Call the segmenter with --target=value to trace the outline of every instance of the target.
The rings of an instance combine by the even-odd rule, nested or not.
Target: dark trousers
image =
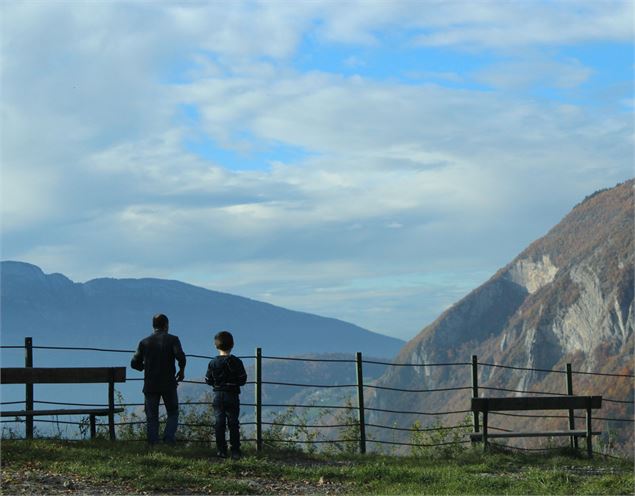
[[[163,441],[167,443],[174,443],[178,422],[179,411],[177,389],[176,388],[165,391],[145,393],[145,410],[147,421],[147,438],[149,444],[156,444],[159,440],[159,406],[160,400],[162,397],[167,414],[167,420],[163,435]]]
[[[217,450],[223,453],[227,453],[226,430],[229,427],[229,436],[232,452],[239,452],[240,448],[240,437],[239,424],[240,402],[238,393],[216,391],[214,394],[213,404],[215,417],[215,435]]]

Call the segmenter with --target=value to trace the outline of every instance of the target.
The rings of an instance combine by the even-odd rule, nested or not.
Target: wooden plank
[[[125,382],[126,378],[126,367],[93,367],[71,368],[39,368],[4,368],[0,369],[0,383],[5,384],[53,384],[76,383],[107,383],[111,381],[111,377],[114,382]]]
[[[73,415],[90,414],[98,416],[105,416],[109,414],[110,410],[106,408],[101,409],[68,409],[46,410],[33,410],[11,411],[4,411],[0,412],[0,417],[9,417],[40,416],[63,415]],[[124,408],[116,408],[112,411],[116,413],[124,412]]]
[[[568,409],[574,409],[601,408],[602,400],[602,396],[537,396],[535,397],[511,397],[489,398],[472,398],[471,403],[471,409],[474,411],[501,411],[524,410],[545,410]]]
[[[511,432],[497,433],[488,432],[487,438],[503,438],[526,437],[558,437],[560,436],[565,437],[570,436],[583,437],[587,436],[587,430],[576,430],[572,431],[566,430],[568,431],[548,431],[526,432]],[[472,440],[478,440],[482,439],[482,432],[474,432],[469,435]],[[599,435],[603,433],[601,431],[592,432],[592,435]]]

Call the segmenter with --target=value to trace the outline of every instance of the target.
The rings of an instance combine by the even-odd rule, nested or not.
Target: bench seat
[[[96,416],[108,416],[108,422],[109,436],[112,441],[116,439],[114,414],[123,412],[124,408],[115,408],[115,383],[122,383],[126,381],[126,367],[64,367],[60,368],[42,367],[32,367],[32,361],[27,354],[26,367],[0,367],[0,384],[25,384],[25,410],[8,410],[0,412],[0,417],[26,417],[26,438],[33,439],[33,417],[40,416],[73,415],[88,415],[90,423],[90,438],[96,438]],[[48,409],[36,410],[34,406],[33,391],[33,384],[87,384],[102,383],[108,385],[108,407],[57,409]],[[31,342],[31,338],[25,338],[27,352]]]
[[[0,412],[0,417],[10,417],[33,416],[67,415],[79,415],[86,414],[98,416],[107,416],[111,411],[114,413],[120,413],[124,411],[124,408],[116,408],[112,410],[105,408],[99,409],[68,409],[46,410],[33,410],[11,411],[4,411]]]
[[[488,432],[487,437],[490,438],[503,438],[526,437],[547,437],[564,436],[569,437],[573,436],[578,437],[587,437],[587,430],[567,430],[565,431],[547,431],[525,432],[506,432],[494,433]],[[470,435],[471,440],[476,441],[482,440],[483,432],[472,432]],[[594,431],[591,435],[601,435],[602,431]]]
[[[493,438],[540,437],[566,436],[572,438],[572,444],[577,447],[577,438],[582,437],[586,438],[587,452],[589,457],[592,457],[592,436],[601,434],[601,432],[592,431],[592,409],[599,409],[602,405],[602,396],[585,396],[560,395],[556,396],[538,396],[526,397],[522,396],[506,397],[473,397],[471,401],[471,409],[475,417],[474,424],[476,430],[469,435],[472,441],[482,441],[484,450],[488,449],[488,439]],[[488,414],[504,411],[539,411],[541,410],[568,410],[571,430],[563,431],[504,432],[488,433]],[[573,413],[575,409],[586,409],[586,430],[574,430]],[[479,414],[482,414],[483,424],[483,431],[479,433]]]

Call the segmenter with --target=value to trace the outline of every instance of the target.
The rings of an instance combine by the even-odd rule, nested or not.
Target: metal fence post
[[[479,394],[478,389],[478,364],[477,355],[472,355],[471,371],[472,375],[472,397],[477,398]],[[473,428],[475,433],[478,433],[480,431],[479,420],[479,415],[478,411],[472,411],[473,419]],[[472,441],[473,446],[476,441]]]
[[[263,447],[262,428],[262,371],[261,367],[262,363],[262,348],[256,348],[255,377],[255,411],[256,433],[256,445],[257,451],[262,451]]]
[[[360,433],[359,443],[360,451],[361,455],[366,453],[366,443],[365,420],[364,400],[363,383],[362,352],[356,352],[356,363],[357,385],[358,407],[359,435]]]
[[[572,369],[571,363],[566,363],[566,379],[567,395],[573,395]],[[568,414],[569,418],[569,430],[575,430],[575,419],[574,410],[570,409]],[[578,447],[578,440],[577,436],[570,436],[570,443],[571,447],[577,449]]]
[[[33,358],[32,337],[25,337],[25,367],[33,368]],[[30,411],[34,410],[34,387],[32,383],[25,385],[25,402],[26,410]],[[26,414],[26,435],[27,439],[33,439],[34,427],[33,416]]]

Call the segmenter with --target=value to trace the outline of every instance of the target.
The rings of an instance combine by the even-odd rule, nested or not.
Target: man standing
[[[174,445],[179,416],[177,389],[178,382],[184,381],[184,375],[186,360],[179,338],[174,335],[168,334],[169,324],[167,316],[163,314],[158,314],[153,317],[153,334],[140,341],[137,349],[131,361],[131,367],[140,371],[144,371],[144,381],[145,409],[147,420],[147,437],[149,445],[155,445],[159,440],[159,404],[161,397],[167,412],[167,420],[163,436],[163,442]],[[174,360],[178,361],[179,369],[177,374]]]

